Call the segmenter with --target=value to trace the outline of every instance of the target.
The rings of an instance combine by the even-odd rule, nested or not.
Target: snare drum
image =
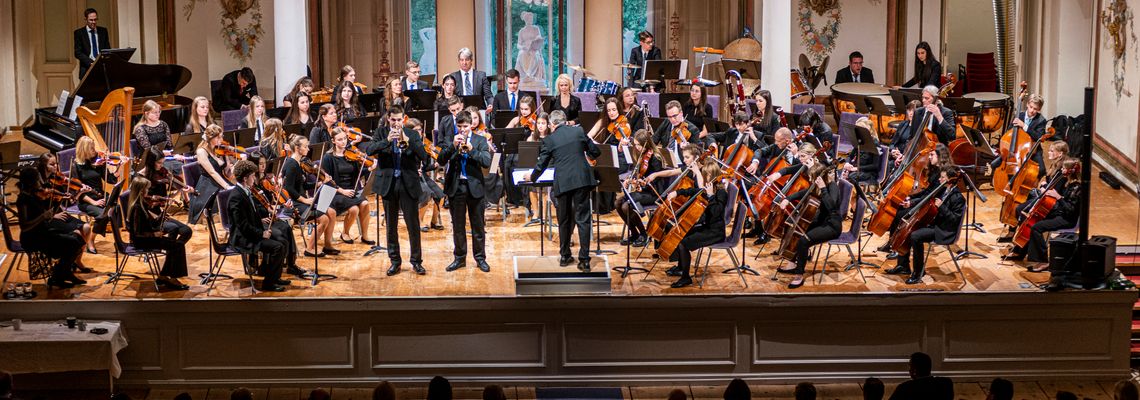
[[[606,81],[598,87],[598,91],[600,94],[610,96],[617,95],[620,85],[613,81]]]
[[[791,77],[791,99],[795,99],[804,96],[811,96],[812,92],[808,85],[806,80],[798,69],[791,69],[790,73]]]
[[[595,87],[601,83],[599,81],[593,78],[588,77],[584,77],[580,79],[577,92],[591,92],[595,90]]]

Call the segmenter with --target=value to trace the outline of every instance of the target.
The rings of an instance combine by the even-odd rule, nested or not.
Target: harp
[[[116,152],[126,157],[131,157],[130,150],[130,128],[134,93],[135,89],[131,87],[125,87],[110,92],[98,105],[98,110],[94,111],[87,106],[81,106],[76,111],[77,120],[82,128],[84,136],[91,138],[95,143],[96,150],[108,155]],[[109,178],[104,185],[110,186],[124,181],[128,175],[125,168],[120,167],[116,173],[117,179],[111,183]]]

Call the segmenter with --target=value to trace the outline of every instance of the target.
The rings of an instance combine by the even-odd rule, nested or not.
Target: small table
[[[69,328],[62,321],[35,321],[23,323],[20,331],[16,331],[10,326],[0,327],[0,364],[11,373],[46,373],[72,371],[108,370],[110,388],[113,393],[113,380],[121,375],[122,369],[116,354],[129,344],[119,321],[87,321],[87,332]],[[107,329],[107,333],[98,336],[89,331],[95,328]]]

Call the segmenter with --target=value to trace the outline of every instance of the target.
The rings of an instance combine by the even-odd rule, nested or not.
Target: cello
[[[769,210],[763,222],[768,229],[767,233],[774,238],[784,238],[785,229],[784,224],[794,213],[776,206],[780,200],[785,199],[788,193],[792,193],[811,188],[811,183],[807,178],[804,173],[808,168],[806,166],[801,168],[787,180],[779,192],[772,195],[771,200],[765,207]]]
[[[1033,141],[1026,131],[1014,125],[1000,138],[999,157],[1002,161],[999,167],[993,171],[992,185],[1002,197],[1010,195],[1008,189],[1011,179],[1016,175],[1023,160],[1032,155],[1029,151]],[[1022,100],[1027,93],[1027,82],[1020,82],[1021,90],[1019,94],[1018,109],[1014,115],[1020,115],[1023,111],[1023,105]]]
[[[663,259],[668,259],[679,245],[681,241],[698,221],[703,214],[708,205],[709,198],[701,193],[697,193],[686,200],[682,206],[672,212],[677,216],[667,231],[664,239],[660,241],[660,246],[657,250],[657,254]],[[711,182],[706,182],[706,184],[711,184]]]
[[[781,225],[775,227],[784,233],[779,236],[782,240],[777,252],[780,258],[790,261],[795,261],[795,252],[799,242],[806,239],[806,232],[818,213],[822,202],[819,191],[819,187],[812,183],[809,190],[797,205],[786,220],[782,221]]]
[[[1026,217],[1016,228],[1012,243],[1024,249],[1029,242],[1032,228],[1036,223],[1044,219],[1050,213],[1057,203],[1058,199],[1043,194],[1056,187],[1056,186],[1062,179],[1064,172],[1062,169],[1058,169],[1045,188],[1042,193],[1026,211]]]
[[[999,191],[1005,195],[999,217],[1001,222],[1010,226],[1017,226],[1016,206],[1027,201],[1029,191],[1033,189],[1042,166],[1032,159],[1032,155],[1036,153],[1040,147],[1042,142],[1049,139],[1056,133],[1051,128],[1033,144],[1029,151],[1029,156],[1022,159],[1008,186]]]
[[[889,230],[890,226],[903,202],[908,198],[915,188],[924,188],[928,181],[926,175],[929,162],[927,155],[932,151],[937,141],[931,139],[932,132],[927,127],[923,133],[910,142],[907,150],[908,158],[906,164],[896,169],[894,175],[885,187],[885,193],[868,223],[868,230],[876,235],[882,236]],[[928,112],[922,123],[926,127],[931,117]]]
[[[953,180],[931,192],[916,205],[911,210],[904,218],[895,234],[890,237],[889,242],[891,249],[895,251],[901,256],[909,254],[910,249],[908,245],[910,238],[914,231],[923,227],[930,225],[938,214],[939,208],[936,202],[932,201],[935,197],[941,195],[941,200],[944,202],[951,192],[945,189],[954,184]]]

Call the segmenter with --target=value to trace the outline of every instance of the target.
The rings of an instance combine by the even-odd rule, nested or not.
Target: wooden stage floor
[[[936,249],[921,285],[902,284],[903,278],[882,274],[878,269],[864,268],[865,284],[856,271],[834,272],[848,262],[846,251],[839,247],[833,248],[829,269],[821,285],[813,281],[794,291],[786,288],[789,277],[781,276],[777,282],[769,279],[778,263],[769,256],[754,259],[760,247],[747,244],[747,263],[760,272],[760,276],[747,276],[748,288],[744,287],[738,275],[720,273],[733,263],[724,251],[716,251],[711,260],[711,272],[703,288],[696,285],[681,289],[668,288],[675,278],[664,275],[670,264],[660,263],[650,275],[634,274],[624,279],[615,273],[611,281],[612,296],[773,294],[778,293],[883,293],[917,291],[1038,291],[1037,285],[1048,279],[1048,273],[1028,273],[1022,264],[999,261],[1008,245],[995,243],[999,234],[997,216],[1001,198],[994,196],[992,190],[983,190],[989,202],[978,201],[977,220],[986,226],[987,233],[970,232],[970,250],[986,255],[986,259],[970,258],[961,262],[966,282],[957,275],[946,252]],[[285,293],[259,293],[252,296],[331,297],[417,296],[422,297],[468,296],[473,297],[515,296],[513,257],[539,254],[539,230],[537,226],[523,227],[525,214],[518,209],[504,222],[500,213],[488,209],[488,253],[492,271],[484,273],[476,269],[469,255],[467,268],[448,273],[443,270],[453,258],[449,217],[444,209],[445,230],[433,230],[422,235],[427,276],[414,275],[407,264],[409,247],[403,226],[401,244],[405,269],[395,277],[384,276],[389,263],[386,253],[362,257],[369,245],[335,243],[342,255],[320,258],[320,272],[339,276],[312,287],[307,280],[292,279],[292,284]],[[124,300],[148,298],[192,299],[249,297],[250,282],[241,271],[240,260],[235,257],[227,261],[223,272],[235,276],[236,280],[219,280],[212,291],[194,281],[188,291],[157,291],[149,278],[121,283],[113,295],[102,274],[113,270],[114,260],[113,242],[109,236],[97,238],[98,255],[85,255],[84,262],[100,273],[81,275],[90,283],[72,289],[47,291],[41,280],[35,286],[42,299]],[[1092,220],[1090,225],[1091,233],[1115,236],[1120,244],[1138,243],[1139,201],[1127,191],[1110,189],[1097,179],[1094,171]],[[194,235],[188,246],[190,277],[208,270],[207,233],[204,225],[194,226]],[[625,248],[617,244],[622,228],[620,219],[613,213],[602,217],[611,225],[601,227],[602,248],[620,252],[607,258],[610,266],[625,265]],[[892,268],[896,264],[873,250],[885,239],[874,236],[864,247],[862,260]],[[630,260],[632,266],[648,267],[654,262],[651,246],[641,256]],[[557,259],[557,237],[545,243],[545,255]],[[132,259],[126,269],[141,274],[146,270],[143,263]],[[27,271],[13,271],[9,282],[27,281]],[[312,268],[312,258],[301,258],[298,263],[304,268]],[[635,248],[631,251],[635,258],[641,249]],[[772,252],[773,242],[763,252]],[[809,270],[808,278],[819,278]],[[358,236],[355,226],[352,236]]]

